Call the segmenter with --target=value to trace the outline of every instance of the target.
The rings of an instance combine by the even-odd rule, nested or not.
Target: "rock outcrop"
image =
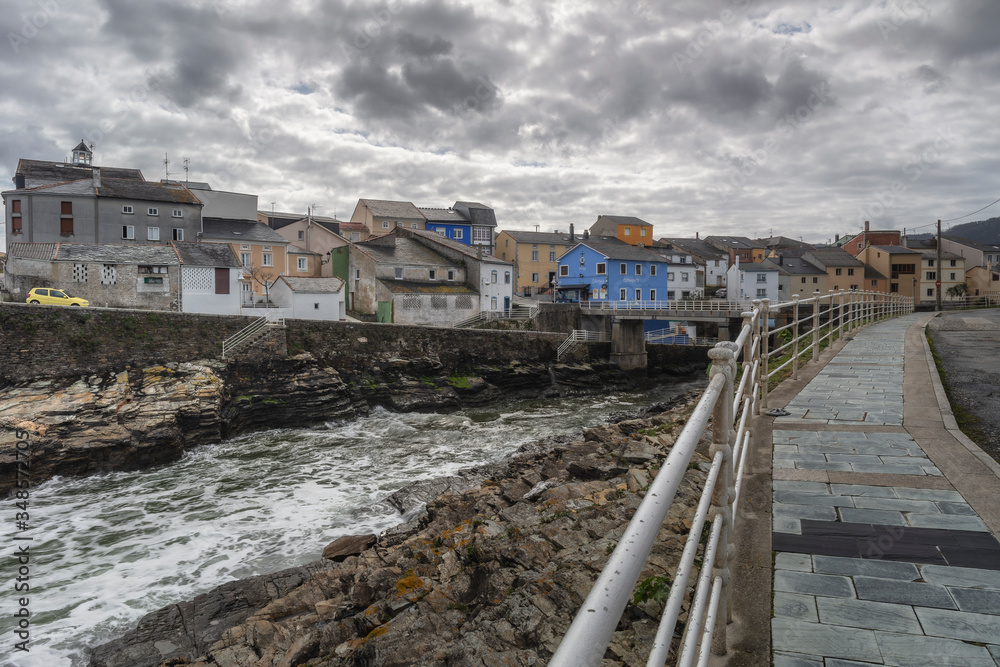
[[[694,399],[690,396],[665,411],[588,430],[579,439],[558,438],[529,445],[509,461],[401,491],[387,501],[405,512],[432,497],[410,522],[380,535],[372,547],[370,536],[342,539],[327,548],[329,557],[302,567],[226,584],[194,599],[149,614],[127,635],[93,650],[91,667],[151,667],[183,664],[205,667],[468,665],[540,665],[549,659],[667,455]],[[681,485],[642,578],[641,591],[653,592],[676,567],[706,475],[694,465]],[[654,633],[661,603],[641,596],[627,608],[602,665],[642,665]]]
[[[35,485],[58,474],[67,476],[146,467],[175,460],[187,449],[250,431],[338,420],[367,413],[375,405],[401,412],[446,410],[487,404],[502,398],[570,395],[585,392],[622,390],[634,387],[634,379],[605,362],[551,365],[512,363],[500,366],[447,369],[435,358],[390,359],[361,371],[339,371],[335,359],[317,359],[306,353],[290,358],[179,363],[143,368],[126,368],[117,373],[44,379],[0,388],[0,495],[9,492],[15,486],[15,429],[29,433],[32,481]]]

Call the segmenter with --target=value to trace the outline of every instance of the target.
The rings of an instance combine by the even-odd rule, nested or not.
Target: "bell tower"
[[[82,139],[81,142],[72,150],[72,164],[80,166],[92,166],[92,160],[93,156],[92,151]]]

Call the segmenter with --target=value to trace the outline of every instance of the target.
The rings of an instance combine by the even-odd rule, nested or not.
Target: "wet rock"
[[[377,541],[377,537],[373,534],[350,536],[345,536],[337,539],[326,546],[322,554],[322,558],[331,560],[337,562],[344,561],[347,557],[357,555],[365,551],[374,545]]]

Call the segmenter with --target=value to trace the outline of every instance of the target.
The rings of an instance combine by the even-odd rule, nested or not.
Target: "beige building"
[[[330,261],[335,249],[345,249],[350,245],[347,239],[331,229],[334,224],[323,220],[304,218],[290,224],[284,225],[274,230],[293,246],[315,253],[321,257],[322,277],[329,277],[336,276],[346,281],[346,256],[343,262],[343,272],[334,272],[335,262]],[[297,259],[289,259],[289,276],[296,276]]]
[[[937,254],[936,250],[924,250],[922,254],[918,282],[918,302],[936,302],[937,295],[936,288],[937,280],[941,282],[941,294],[943,301],[953,298],[948,295],[948,290],[959,284],[966,283],[965,259],[960,255],[942,251],[941,256],[941,266],[937,265]]]
[[[865,291],[870,290],[870,279],[866,279],[866,266],[862,258],[856,258],[841,248],[818,248],[802,253],[802,259],[823,270],[826,274],[827,291]]]
[[[918,292],[918,273],[921,269],[922,261],[922,252],[898,246],[873,246],[869,245],[859,253],[858,258],[884,276],[888,277],[888,292],[894,294],[899,294],[905,297],[914,297]]]
[[[287,253],[288,241],[268,226],[252,221],[220,220],[205,219],[202,241],[213,243],[227,243],[232,247],[244,269],[259,269],[261,278],[272,283],[281,275],[289,275]],[[262,296],[267,292],[261,283],[247,275],[241,283],[241,299],[244,304],[249,304],[254,295]]]
[[[426,220],[424,215],[412,202],[370,199],[359,199],[351,218],[350,222],[363,224],[369,231],[371,235],[383,235],[389,233],[397,226],[412,229],[424,229]]]
[[[510,261],[514,263],[514,294],[530,296],[552,287],[556,283],[557,258],[564,254],[569,248],[577,244],[581,239],[570,242],[570,234],[518,231],[503,231],[498,234],[496,241],[496,256],[503,260]]]

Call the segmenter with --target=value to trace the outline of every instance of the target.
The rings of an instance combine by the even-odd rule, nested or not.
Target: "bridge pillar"
[[[624,370],[631,370],[647,367],[647,355],[645,345],[644,324],[643,320],[615,320],[612,327],[612,337],[611,362]]]

